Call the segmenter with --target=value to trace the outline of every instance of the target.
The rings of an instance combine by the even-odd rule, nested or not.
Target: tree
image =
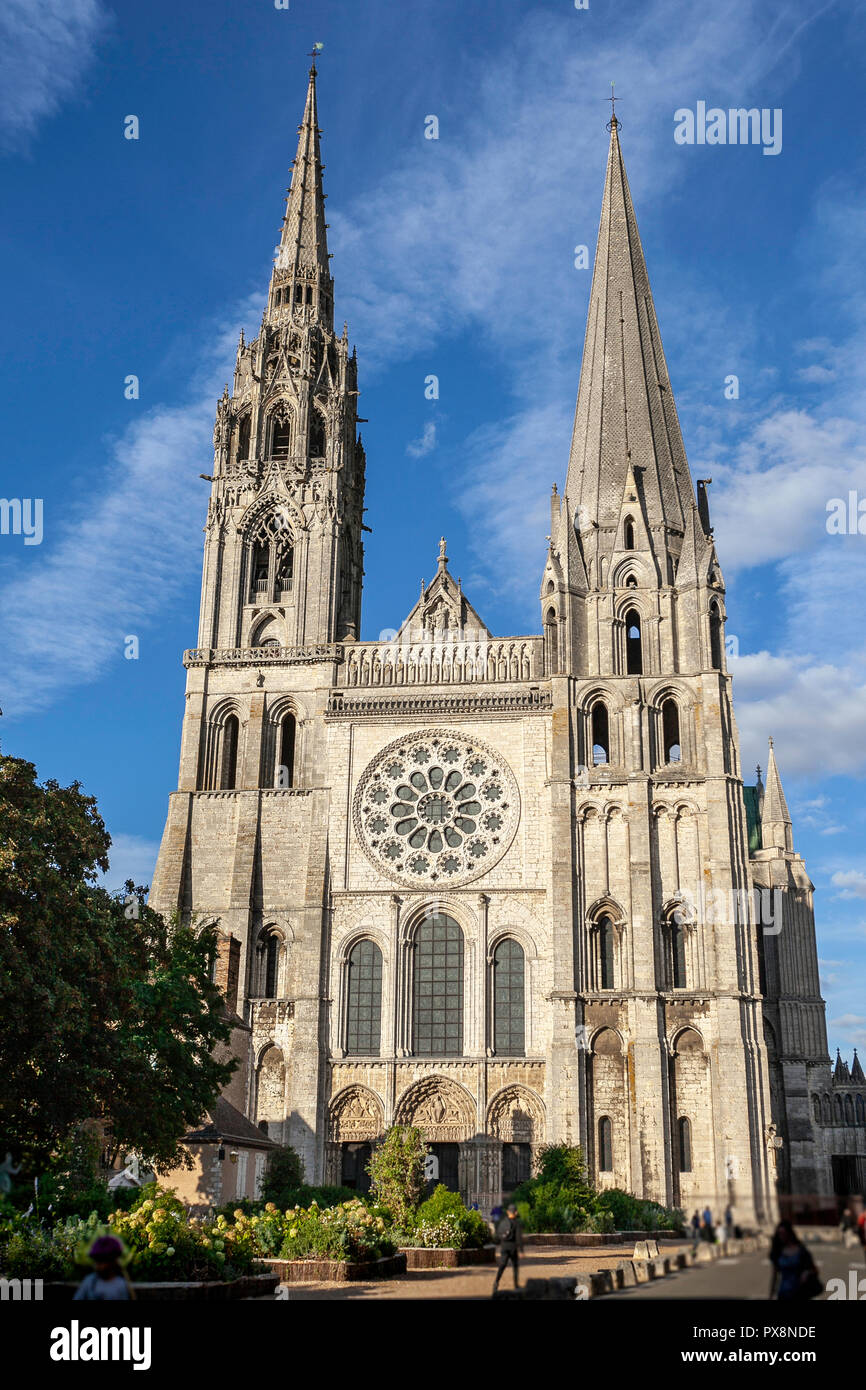
[[[90,1118],[106,1122],[116,1151],[133,1149],[161,1172],[188,1159],[178,1141],[201,1120],[237,1064],[215,1060],[212,1050],[232,1035],[220,992],[210,979],[216,932],[174,920],[168,923],[145,904],[146,889],[128,883],[126,895],[113,895],[98,884],[99,870],[107,870],[110,840],[93,798],[82,794],[78,782],[64,789],[53,780],[39,786],[32,763],[0,754],[0,1152],[8,1149],[34,1170],[46,1165],[74,1128]]]
[[[271,1202],[282,1208],[288,1207],[304,1180],[304,1168],[302,1160],[294,1148],[284,1144],[273,1150],[270,1155],[267,1168],[261,1182],[261,1197],[264,1202]]]
[[[424,1187],[424,1164],[427,1148],[419,1129],[411,1126],[394,1125],[388,1130],[382,1143],[374,1150],[368,1166],[372,1189],[376,1199],[390,1211],[396,1225],[403,1230],[407,1229]]]

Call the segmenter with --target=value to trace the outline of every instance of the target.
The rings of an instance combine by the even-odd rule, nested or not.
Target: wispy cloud
[[[407,455],[414,458],[421,458],[431,453],[436,446],[437,434],[437,428],[434,422],[428,421],[424,426],[421,436],[407,445],[406,450]]]
[[[866,873],[857,870],[835,872],[832,877],[832,882],[840,891],[838,896],[842,898],[861,898],[866,899]]]
[[[104,885],[112,891],[118,891],[123,888],[127,880],[131,879],[136,885],[149,885],[155,864],[159,847],[157,843],[139,836],[116,832],[113,836],[109,854],[109,871],[103,878]]]
[[[78,89],[93,59],[97,45],[110,23],[108,12],[98,0],[5,0],[0,12],[0,148],[15,149],[25,147],[43,120],[54,114]]]
[[[730,663],[744,768],[765,761],[767,733],[772,733],[785,776],[855,775],[866,771],[866,681],[861,673],[827,663],[813,662],[798,656],[780,656],[765,651],[742,656]],[[816,713],[821,710],[820,738],[816,738]]]
[[[125,635],[143,633],[201,564],[201,530],[195,518],[205,519],[208,492],[198,475],[213,466],[209,444],[216,398],[234,349],[237,323],[247,321],[253,301],[247,301],[227,317],[232,327],[202,333],[201,367],[188,387],[188,398],[182,405],[157,407],[134,422],[108,450],[103,476],[93,478],[91,494],[75,513],[60,520],[45,512],[45,539],[39,553],[29,552],[26,570],[0,586],[0,666],[4,686],[3,712],[11,718],[47,708],[68,688],[94,680],[122,655]]]

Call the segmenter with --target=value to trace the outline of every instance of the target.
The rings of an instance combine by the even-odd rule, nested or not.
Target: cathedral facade
[[[150,902],[219,926],[218,977],[233,1013],[239,1066],[229,1098],[272,1138],[300,1151],[308,1179],[364,1187],[370,1148],[395,1121],[418,1124],[430,1144],[439,1178],[487,1208],[529,1174],[544,1143],[581,1144],[596,1182],[684,1208],[731,1202],[742,1222],[772,1217],[779,1188],[826,1196],[834,1191],[833,1153],[847,1153],[850,1185],[866,1151],[861,1075],[849,1073],[853,1124],[837,1137],[809,879],[792,843],[791,824],[772,751],[764,785],[744,788],[725,647],[725,589],[711,529],[705,481],[695,491],[686,459],[614,117],[571,450],[563,494],[553,488],[547,549],[539,538],[540,633],[494,637],[452,574],[444,540],[432,576],[393,641],[361,641],[365,457],[358,429],[358,368],[346,331],[336,335],[313,67],[279,246],[258,338],[238,345],[234,381],[217,405],[198,642],[184,657],[188,675],[178,790],[172,794]]]

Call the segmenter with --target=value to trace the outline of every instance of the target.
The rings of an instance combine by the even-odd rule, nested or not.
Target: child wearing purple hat
[[[124,1250],[122,1242],[114,1236],[104,1235],[95,1240],[88,1253],[95,1266],[94,1270],[85,1277],[74,1295],[74,1301],[123,1301],[133,1299],[134,1293],[120,1263]]]

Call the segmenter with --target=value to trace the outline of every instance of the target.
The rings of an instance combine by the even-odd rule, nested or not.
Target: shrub
[[[571,1232],[581,1230],[598,1229],[593,1224],[601,1219],[596,1207],[596,1192],[589,1181],[581,1149],[569,1146],[548,1146],[540,1151],[538,1175],[518,1187],[513,1195],[522,1221],[527,1231]]]
[[[433,1193],[417,1210],[413,1224],[413,1243],[426,1247],[441,1247],[458,1249],[481,1247],[492,1239],[490,1229],[480,1212],[466,1208],[459,1194],[448,1190],[444,1185],[438,1184]]]
[[[299,1155],[291,1146],[285,1145],[272,1151],[261,1185],[261,1195],[264,1202],[271,1202],[283,1209],[291,1204],[291,1195],[303,1185],[304,1179],[303,1163]]]
[[[596,1208],[609,1214],[614,1230],[681,1230],[684,1223],[683,1213],[679,1209],[669,1208],[654,1202],[637,1198],[623,1190],[614,1188],[599,1193],[596,1199]]]
[[[424,1161],[427,1150],[419,1128],[396,1125],[388,1130],[382,1143],[373,1152],[369,1166],[372,1191],[376,1201],[390,1212],[394,1225],[403,1230],[410,1228],[412,1216],[424,1187]]]
[[[384,1218],[376,1215],[360,1199],[354,1198],[338,1206],[322,1209],[314,1204],[308,1208],[296,1208],[285,1213],[285,1232],[280,1252],[282,1259],[323,1258],[351,1261],[370,1261],[392,1253],[395,1248]]]

